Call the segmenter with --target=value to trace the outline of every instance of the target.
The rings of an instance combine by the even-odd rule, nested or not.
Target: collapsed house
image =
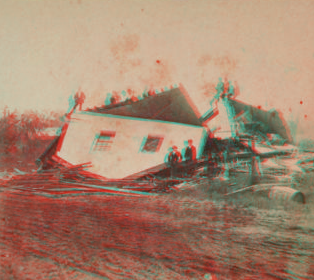
[[[254,137],[260,140],[269,143],[276,140],[282,144],[287,143],[292,143],[292,139],[290,131],[283,117],[278,111],[273,109],[269,111],[263,110],[260,108],[242,102],[230,97],[225,97],[221,98],[215,99],[211,102],[212,108],[202,117],[204,124],[205,122],[211,131],[217,137],[222,139],[231,138],[241,138]]]
[[[72,113],[67,116],[67,120],[62,129],[61,135],[56,138],[37,161],[43,169],[47,169],[56,163],[66,166],[73,166],[85,163],[91,163],[87,171],[107,179],[136,179],[148,174],[156,173],[169,167],[166,163],[171,146],[176,146],[183,151],[187,144],[187,140],[192,140],[196,151],[196,161],[207,162],[208,154],[213,147],[211,139],[233,139],[236,146],[236,152],[247,150],[240,140],[251,136],[267,139],[267,134],[277,134],[286,142],[291,142],[291,136],[283,120],[277,111],[265,111],[243,103],[230,97],[222,97],[214,98],[211,109],[205,114],[201,116],[182,85],[180,86],[145,98],[134,102],[123,102]],[[223,144],[223,149],[228,148]]]
[[[207,136],[206,130],[203,126],[198,112],[182,86],[130,103],[98,107],[70,114],[66,123],[63,127],[61,135],[56,139],[39,159],[44,168],[48,166],[53,156],[54,160],[58,159],[59,163],[75,165],[88,162],[92,164],[88,171],[106,178],[112,179],[133,178],[139,177],[144,173],[155,172],[164,168],[166,159],[171,147],[175,145],[181,150],[185,147],[187,140],[192,140],[196,150],[196,158],[199,159],[202,155]]]

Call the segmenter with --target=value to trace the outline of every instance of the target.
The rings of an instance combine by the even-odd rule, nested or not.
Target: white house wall
[[[210,130],[214,133],[215,137],[221,138],[224,139],[229,138],[233,136],[232,126],[233,124],[232,120],[233,116],[230,116],[228,110],[228,103],[221,100],[217,102],[217,105],[216,110],[218,110],[218,114],[212,119],[207,122],[207,125]]]
[[[79,164],[88,162],[92,162],[93,167],[88,170],[108,178],[116,179],[125,177],[163,163],[168,152],[169,147],[176,145],[180,151],[184,148],[184,140],[192,139],[193,143],[197,150],[197,158],[201,155],[203,147],[203,142],[205,130],[202,127],[165,122],[161,121],[147,120],[100,114],[82,112],[72,115],[72,119],[64,139],[61,149],[58,154],[63,159],[73,164]],[[116,132],[116,133],[109,151],[92,151],[95,136],[103,130]],[[150,135],[165,137],[158,152],[152,153],[141,152],[140,149],[144,138]]]

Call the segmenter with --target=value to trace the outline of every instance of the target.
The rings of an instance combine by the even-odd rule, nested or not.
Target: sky
[[[273,0],[269,1],[247,0],[228,1],[210,0],[74,0],[11,0],[0,0],[0,108],[7,106],[11,109],[49,111],[53,110],[66,111],[68,106],[68,98],[80,88],[86,93],[85,107],[103,105],[107,93],[132,88],[139,94],[146,88],[160,89],[182,83],[202,114],[209,109],[209,102],[219,77],[226,77],[234,83],[238,84],[240,91],[239,100],[267,109],[275,108],[281,111],[287,120],[293,119],[299,122],[298,133],[305,137],[314,137],[312,108],[314,103],[314,0]]]

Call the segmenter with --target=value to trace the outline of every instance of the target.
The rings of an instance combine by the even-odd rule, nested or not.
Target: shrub
[[[19,113],[17,111],[11,112],[6,108],[5,108],[0,119],[0,161],[6,163],[21,161],[34,161],[44,149],[48,142],[42,140],[37,137],[37,133],[42,130],[51,127],[57,127],[62,125],[60,118],[61,114],[55,112],[41,113],[34,111],[30,111]]]

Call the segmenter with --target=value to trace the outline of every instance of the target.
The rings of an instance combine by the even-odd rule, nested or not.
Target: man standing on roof
[[[223,92],[222,96],[224,97],[228,95],[229,89],[229,82],[227,78],[228,77],[225,77],[223,85]]]
[[[224,91],[224,84],[221,77],[220,76],[219,81],[216,87],[217,92],[217,96],[218,95],[220,96]]]
[[[148,91],[148,96],[152,96],[157,94],[156,93],[155,90],[151,89]]]
[[[74,111],[77,107],[78,105],[79,107],[80,112],[82,109],[82,104],[84,103],[85,99],[85,95],[83,91],[79,90],[78,93],[77,91],[74,98],[75,102]]]
[[[138,100],[138,99],[135,95],[135,94],[134,90],[130,89],[127,90],[129,96],[128,100],[131,102],[137,102]]]
[[[216,92],[216,93],[212,100],[210,102],[210,106],[212,107],[216,104],[217,106],[217,101],[219,101],[219,100],[223,94],[224,90],[224,84],[221,77],[220,76],[219,81],[216,87],[215,86]]]
[[[228,98],[232,98],[234,95],[234,87],[231,82],[230,80],[229,83],[229,87],[228,94]]]
[[[127,92],[124,90],[122,90],[120,95],[121,97],[121,102],[125,102],[128,98],[127,97]]]
[[[121,98],[118,92],[117,91],[113,91],[112,95],[110,99],[110,103],[112,104],[116,104],[121,102]]]

